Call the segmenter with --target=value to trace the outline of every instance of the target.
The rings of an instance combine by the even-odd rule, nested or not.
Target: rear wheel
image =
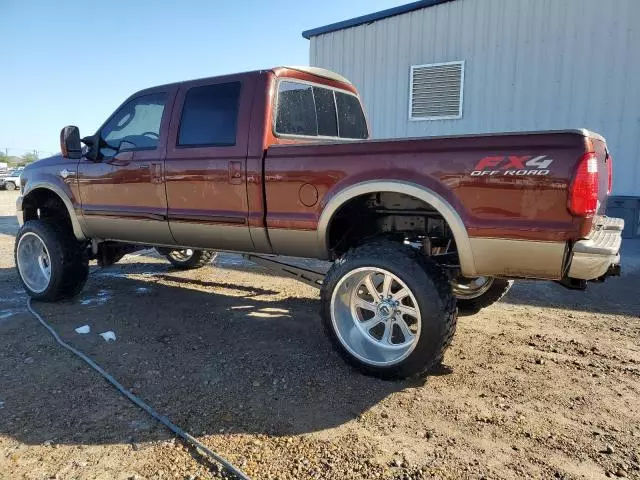
[[[471,278],[463,277],[459,277],[451,283],[453,292],[457,299],[458,308],[463,312],[468,313],[476,313],[483,308],[487,307],[500,300],[510,289],[513,284],[513,280],[508,280],[492,277],[475,277]]]
[[[43,301],[54,301],[64,298],[72,297],[79,293],[85,285],[89,272],[88,257],[85,249],[67,229],[56,224],[41,220],[30,220],[25,223],[17,234],[14,252],[15,263],[23,286],[31,298]]]
[[[456,319],[456,305],[447,276],[439,266],[411,248],[394,242],[377,242],[352,249],[335,262],[325,278],[321,294],[322,318],[325,329],[335,348],[349,363],[365,373],[384,378],[401,378],[423,373],[441,361],[455,331]]]
[[[15,183],[10,181],[9,181],[5,183],[5,189],[9,191],[13,191],[16,190],[17,187]]]
[[[200,268],[211,262],[216,257],[216,252],[208,250],[186,249],[175,249],[157,248],[158,252],[166,257],[171,262],[174,267],[187,270]]]

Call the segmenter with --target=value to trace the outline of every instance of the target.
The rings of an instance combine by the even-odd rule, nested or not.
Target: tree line
[[[0,151],[0,163],[6,163],[10,166],[23,166],[33,162],[39,159],[41,157],[37,151],[29,151],[19,156],[15,156],[7,155],[4,151]]]

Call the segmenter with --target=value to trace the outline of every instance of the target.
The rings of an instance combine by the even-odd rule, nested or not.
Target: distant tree
[[[0,152],[0,162],[4,163],[8,163],[9,161],[9,157],[4,153],[6,152]]]
[[[34,151],[32,152],[28,152],[21,156],[20,159],[20,163],[21,165],[25,165],[31,163],[35,161],[39,158],[37,153]]]

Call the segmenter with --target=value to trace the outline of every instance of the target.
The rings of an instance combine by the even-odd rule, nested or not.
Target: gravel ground
[[[460,317],[455,340],[445,359],[453,372],[416,381],[387,382],[365,377],[347,367],[332,350],[320,327],[317,290],[243,262],[238,255],[220,254],[212,265],[191,273],[178,272],[150,251],[126,257],[120,264],[105,270],[94,269],[84,292],[75,301],[36,305],[66,340],[87,353],[146,401],[257,479],[566,478],[640,477],[640,242],[627,242],[624,247],[624,277],[591,286],[587,293],[568,291],[550,283],[518,282],[504,301],[474,316]],[[25,309],[26,296],[21,289],[13,266],[13,244],[17,225],[13,216],[15,193],[0,191],[0,477],[8,479],[207,479],[225,476],[127,401],[78,360],[59,348]],[[118,339],[108,344],[97,334],[112,330]],[[89,324],[91,333],[80,335],[73,329]]]

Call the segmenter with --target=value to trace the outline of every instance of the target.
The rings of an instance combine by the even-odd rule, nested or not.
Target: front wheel
[[[457,299],[458,308],[463,312],[469,314],[477,313],[483,308],[487,307],[499,301],[509,291],[513,284],[513,280],[508,280],[492,277],[483,277],[470,278],[464,277],[459,277],[452,282],[452,286],[453,292]]]
[[[441,361],[455,331],[456,321],[456,304],[447,276],[439,266],[411,248],[394,242],[377,242],[352,249],[335,262],[325,278],[321,294],[322,319],[326,331],[336,350],[351,364],[364,373],[384,378],[402,378],[424,373]]]
[[[30,220],[25,223],[17,234],[14,252],[15,262],[21,282],[29,296],[35,299],[43,301],[54,301],[64,298],[72,297],[80,292],[88,278],[89,268],[87,252],[70,231],[60,225],[40,220]]]
[[[211,262],[216,257],[216,252],[208,250],[186,249],[177,249],[157,248],[157,250],[161,255],[165,256],[174,267],[185,270],[201,268]]]
[[[5,189],[8,191],[12,191],[16,190],[17,187],[15,183],[10,181],[5,183]]]

